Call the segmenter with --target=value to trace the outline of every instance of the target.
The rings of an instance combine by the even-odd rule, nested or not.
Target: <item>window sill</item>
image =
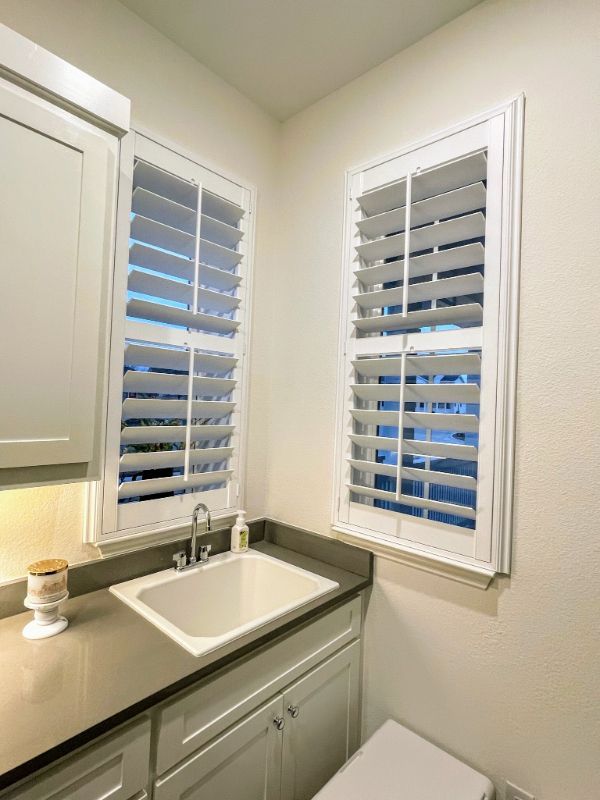
[[[180,527],[175,529],[158,531],[148,533],[102,539],[90,542],[99,550],[103,557],[114,555],[120,555],[149,547],[176,542],[189,537],[189,525],[187,529]]]
[[[335,524],[333,528],[340,540],[371,551],[377,556],[409,566],[483,590],[487,589],[497,573],[494,569],[480,566],[435,554],[400,543],[392,543],[358,531]]]
[[[86,541],[96,547],[103,557],[128,553],[147,548],[165,544],[179,542],[190,538],[191,528],[189,523],[185,525],[121,536],[99,538],[89,537]],[[235,523],[236,514],[227,513],[221,516],[215,515],[212,519],[213,523],[212,532],[230,527]]]

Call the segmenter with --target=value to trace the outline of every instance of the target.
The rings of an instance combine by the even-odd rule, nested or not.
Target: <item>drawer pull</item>
[[[285,721],[283,717],[281,716],[276,716],[273,720],[273,724],[278,731],[282,731],[284,729],[285,725]]]
[[[290,704],[287,708],[287,710],[290,716],[294,719],[295,719],[299,716],[300,710],[298,706],[295,706]]]

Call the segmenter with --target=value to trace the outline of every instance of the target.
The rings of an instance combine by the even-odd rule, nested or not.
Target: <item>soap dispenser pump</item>
[[[247,551],[249,547],[249,529],[245,519],[246,512],[242,510],[239,510],[235,523],[231,531],[231,551],[235,553],[242,553]]]

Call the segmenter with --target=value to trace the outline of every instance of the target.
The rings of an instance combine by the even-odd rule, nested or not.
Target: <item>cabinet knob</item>
[[[273,720],[273,724],[278,731],[282,731],[284,729],[285,725],[285,721],[283,717],[281,716],[276,716]]]
[[[295,706],[290,704],[287,708],[287,710],[290,716],[294,719],[296,719],[299,715],[300,710],[298,706]]]

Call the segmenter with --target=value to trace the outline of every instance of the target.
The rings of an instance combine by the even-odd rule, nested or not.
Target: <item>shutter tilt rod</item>
[[[403,422],[406,372],[406,353],[404,352],[401,357],[401,371],[400,382],[399,405],[398,432],[397,470],[396,481],[396,500],[400,502],[401,496],[402,462]]]
[[[188,390],[187,399],[186,422],[185,454],[184,461],[184,481],[188,481],[190,472],[191,431],[193,407],[194,364],[194,347],[190,345],[189,353],[188,374]],[[197,185],[197,201],[195,235],[194,266],[194,275],[192,309],[193,314],[198,313],[198,290],[199,276],[200,242],[201,212],[202,190],[201,185]]]
[[[411,222],[412,184],[412,174],[409,170],[406,180],[405,221],[404,256],[402,317],[406,318],[408,314],[408,292],[410,272],[410,244]],[[401,497],[402,475],[402,463],[403,457],[402,450],[404,405],[406,374],[406,353],[402,353],[401,360],[401,368],[399,402],[398,437],[396,486],[396,500],[400,501]]]
[[[409,171],[406,180],[405,220],[404,249],[403,295],[402,304],[402,317],[406,317],[408,313],[408,289],[410,273],[410,243],[411,211],[412,179],[412,175]]]

